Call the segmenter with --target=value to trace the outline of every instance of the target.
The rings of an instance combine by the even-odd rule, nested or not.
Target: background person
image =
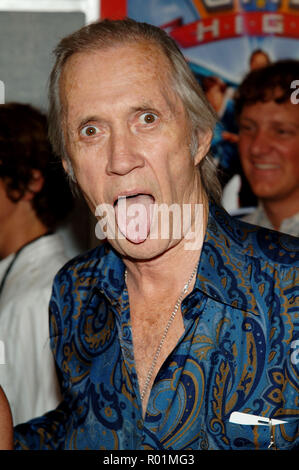
[[[284,232],[299,237],[299,106],[292,103],[290,98],[293,90],[290,88],[291,82],[299,77],[299,61],[293,60],[282,60],[254,71],[248,74],[238,89],[235,103],[239,126],[239,150],[242,167],[248,182],[259,203],[255,211],[244,218],[247,222]]]
[[[217,114],[218,120],[214,132],[211,147],[211,151],[213,156],[216,160],[221,176],[221,183],[224,186],[238,170],[239,160],[237,146],[236,142],[238,138],[237,133],[238,129],[235,120],[233,97],[233,89],[217,76],[208,76],[201,79],[201,85],[207,99]]]
[[[256,70],[268,65],[272,62],[271,61],[269,54],[263,50],[259,48],[253,51],[250,55],[249,60],[249,67],[250,71]]]
[[[224,190],[223,188],[222,202],[225,208],[231,213],[235,215],[240,215],[243,213],[250,213],[257,204],[257,200],[249,185],[242,168],[239,155],[237,144],[239,138],[233,99],[232,98],[230,119],[235,127],[234,132],[225,132],[226,138],[231,141],[231,145],[234,145],[235,157],[230,166],[230,174],[226,168],[221,168],[221,180],[223,180]],[[270,64],[271,60],[269,54],[265,51],[259,48],[252,51],[248,59],[249,70],[256,70]],[[232,175],[232,179],[226,184],[226,183],[230,178]]]
[[[5,364],[0,364],[0,380],[10,403],[14,424],[21,422],[43,413],[57,405],[60,395],[53,358],[49,346],[49,326],[48,307],[54,275],[67,260],[62,240],[54,231],[58,223],[64,220],[71,208],[73,199],[60,163],[55,160],[47,137],[47,118],[38,110],[26,104],[11,103],[0,105],[0,294],[0,338],[5,344]]]
[[[13,450],[13,433],[12,418],[10,408],[7,399],[3,390],[0,385],[0,450]]]

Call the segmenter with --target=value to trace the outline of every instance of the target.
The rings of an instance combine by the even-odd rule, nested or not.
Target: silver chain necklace
[[[196,273],[198,266],[198,262],[192,273],[189,279],[186,284],[185,284],[179,297],[177,300],[173,310],[164,331],[160,342],[158,346],[155,354],[150,368],[147,375],[145,383],[140,395],[142,402],[144,398],[147,391],[153,375],[156,365],[169,330],[174,320],[178,310],[185,295],[188,291],[190,284]],[[125,282],[127,282],[127,270],[125,270]]]

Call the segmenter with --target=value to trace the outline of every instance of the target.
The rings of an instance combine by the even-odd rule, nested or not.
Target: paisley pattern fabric
[[[299,331],[299,240],[247,224],[232,218],[222,209],[211,205],[208,225],[194,289],[186,298],[182,305],[185,333],[158,373],[151,393],[145,418],[142,419],[140,398],[134,362],[128,295],[124,280],[124,266],[122,261],[108,244],[70,261],[56,276],[50,307],[50,321],[51,343],[60,375],[64,400],[56,410],[15,428],[15,449],[127,449],[133,450],[266,449],[270,441],[269,427],[265,425],[258,426],[238,425],[228,421],[233,410],[286,420],[286,424],[275,426],[275,438],[278,449],[293,449],[298,446],[299,408],[298,380],[299,370]]]

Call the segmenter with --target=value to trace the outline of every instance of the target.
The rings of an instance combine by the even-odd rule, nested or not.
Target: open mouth
[[[113,206],[114,205],[115,208],[119,202],[124,201],[129,204],[146,204],[151,203],[149,204],[154,204],[155,200],[153,196],[151,194],[147,193],[134,193],[136,194],[120,195],[115,199]]]
[[[152,214],[151,207],[155,202],[154,197],[150,194],[142,193],[138,193],[123,195],[119,195],[114,202],[115,211],[117,224],[121,233],[130,241],[136,244],[141,243],[147,239],[150,231]]]
[[[279,168],[279,165],[275,164],[265,163],[258,163],[260,164],[255,163],[254,166],[256,169],[268,171],[266,170],[275,170]]]

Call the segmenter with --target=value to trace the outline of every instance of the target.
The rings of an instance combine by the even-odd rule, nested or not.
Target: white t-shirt
[[[273,227],[261,203],[252,213],[241,219],[252,224],[264,227],[269,229],[273,229]],[[284,218],[278,231],[294,236],[299,237],[299,212],[293,216],[288,218]]]
[[[60,400],[60,393],[52,354],[49,343],[49,302],[51,294],[53,277],[69,258],[65,254],[62,239],[56,234],[51,234],[40,238],[24,247],[16,259],[5,281],[3,289],[0,295],[0,384],[3,388],[8,398],[12,412],[14,426],[55,408]],[[10,255],[0,262],[0,282],[14,256]]]

